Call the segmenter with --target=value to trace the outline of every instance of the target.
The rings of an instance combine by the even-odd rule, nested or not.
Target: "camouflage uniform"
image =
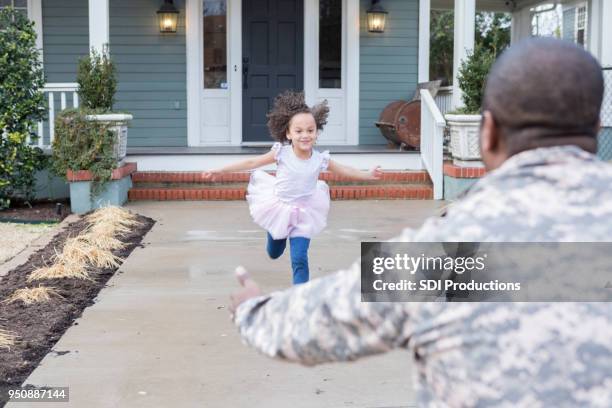
[[[360,303],[360,267],[357,261],[351,268],[287,290],[248,300],[238,308],[235,319],[244,341],[269,356],[310,365],[333,361],[347,361],[401,347],[411,350],[418,369],[416,380],[418,403],[424,406],[591,406],[612,407],[612,305],[606,303]],[[513,156],[500,167],[479,181],[463,199],[453,204],[444,217],[428,219],[419,230],[406,230],[394,241],[516,241],[520,242],[569,241],[612,241],[612,167],[577,147],[567,146],[531,150]]]

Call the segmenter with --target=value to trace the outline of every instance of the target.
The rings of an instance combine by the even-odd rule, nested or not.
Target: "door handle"
[[[249,57],[243,57],[242,63],[243,61],[243,89],[248,89],[248,81],[249,61]]]

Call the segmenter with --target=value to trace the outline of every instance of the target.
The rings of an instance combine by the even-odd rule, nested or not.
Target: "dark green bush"
[[[482,105],[483,95],[487,77],[492,65],[495,60],[495,54],[491,51],[483,47],[477,47],[461,64],[458,77],[459,87],[463,93],[463,101],[465,106],[460,110],[461,113],[476,114],[480,112]]]
[[[31,200],[34,196],[35,172],[44,166],[44,156],[41,150],[28,144],[28,138],[36,140],[35,124],[46,115],[43,90],[45,81],[39,51],[36,47],[36,34],[32,23],[20,13],[9,7],[0,10],[0,209],[7,208],[13,199]]]
[[[77,72],[77,82],[79,86],[78,93],[82,107],[99,112],[108,112],[112,110],[114,102],[114,98],[117,83],[115,66],[107,51],[103,51],[101,54],[92,49],[90,54],[80,59]]]
[[[55,137],[52,152],[52,169],[59,176],[65,178],[67,171],[89,170],[93,174],[92,195],[99,193],[106,182],[110,181],[113,169],[117,168],[117,161],[114,156],[113,152],[115,141],[115,134],[109,129],[109,125],[97,121],[87,120],[85,116],[93,111],[81,110],[65,110],[58,115],[55,121]]]

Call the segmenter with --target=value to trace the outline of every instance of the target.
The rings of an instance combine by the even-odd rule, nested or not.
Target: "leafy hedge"
[[[463,101],[465,106],[459,110],[461,113],[476,114],[480,112],[487,78],[489,72],[496,58],[494,52],[482,47],[477,47],[460,65],[458,77],[458,83],[459,87],[463,92]]]
[[[55,121],[55,137],[52,148],[52,169],[60,177],[66,177],[67,170],[77,171],[85,169],[90,171],[93,175],[92,188],[92,194],[96,195],[100,192],[105,183],[111,180],[112,170],[117,167],[117,161],[114,156],[113,152],[116,136],[109,128],[111,125],[86,119],[87,114],[93,111],[71,109],[63,111],[58,115]]]
[[[90,54],[80,59],[77,72],[77,82],[79,86],[78,92],[82,107],[99,112],[108,112],[112,111],[117,84],[116,77],[116,68],[106,48],[101,54],[92,49]]]
[[[46,111],[42,89],[45,82],[39,51],[36,47],[36,34],[32,23],[20,13],[9,7],[0,10],[0,210],[9,207],[12,199],[32,200],[34,196],[35,176],[36,171],[44,167],[44,156],[41,150],[28,144],[28,138],[36,141],[36,135],[33,131],[37,122],[44,118]]]

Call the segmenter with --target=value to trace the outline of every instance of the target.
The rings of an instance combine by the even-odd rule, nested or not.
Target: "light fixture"
[[[380,0],[372,0],[370,8],[367,11],[367,17],[368,31],[374,33],[383,33],[385,29],[386,19],[388,12],[379,4]]]
[[[177,25],[179,12],[174,5],[172,0],[164,0],[164,4],[161,6],[157,12],[158,19],[160,31],[162,33],[176,33],[177,29]]]

